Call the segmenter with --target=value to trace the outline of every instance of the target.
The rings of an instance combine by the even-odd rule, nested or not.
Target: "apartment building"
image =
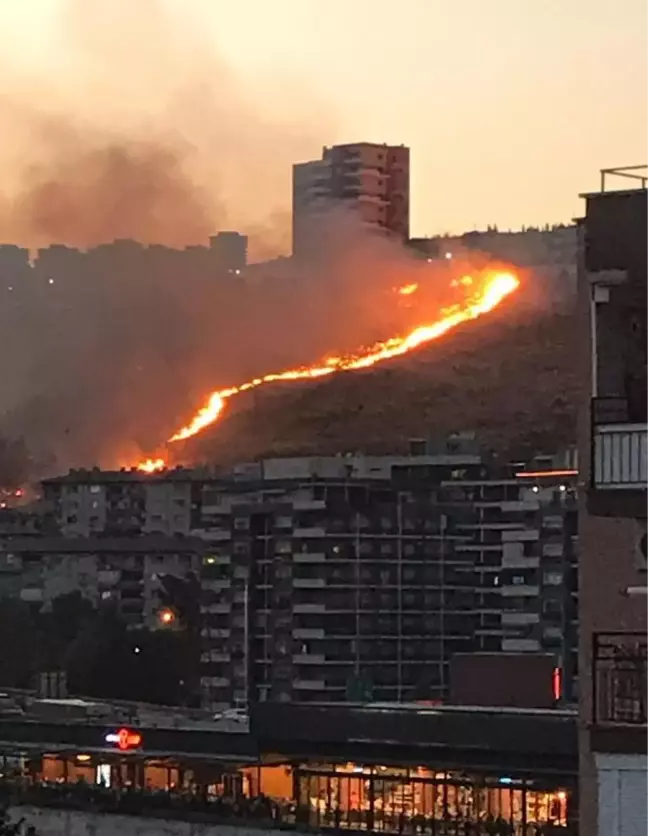
[[[189,535],[192,525],[192,505],[210,475],[207,471],[178,468],[148,477],[133,468],[116,471],[103,471],[96,468],[89,470],[71,470],[68,474],[42,481],[44,500],[50,504],[60,534],[66,537],[90,537],[96,535],[118,537],[138,536],[142,534],[177,535]]]
[[[245,269],[247,265],[248,249],[248,240],[247,236],[235,231],[222,231],[209,238],[209,252],[215,256],[215,263],[218,267],[239,276]]]
[[[409,149],[404,146],[392,146],[365,142],[323,148],[322,159],[293,165],[293,254],[299,256],[308,253],[320,234],[327,219],[335,208],[349,212],[367,228],[389,234],[401,241],[407,241],[409,234]]]
[[[475,651],[553,655],[560,673],[562,697],[572,700],[577,676],[577,544],[575,470],[545,463],[542,471],[495,467],[471,450],[399,457],[267,460],[238,473],[240,496],[221,485],[209,506],[212,544],[203,569],[204,605],[203,685],[206,699],[216,704],[252,698],[300,701],[442,699],[448,694],[448,667],[453,654]]]
[[[496,464],[481,454],[473,437],[465,435],[436,446],[415,440],[408,456],[349,456],[272,459],[237,466],[225,473],[181,469],[148,475],[133,471],[76,471],[43,484],[61,533],[68,538],[127,538],[136,543],[158,535],[180,545],[192,538],[202,544],[202,682],[205,701],[214,706],[254,700],[329,701],[372,698],[394,701],[418,698],[443,699],[447,696],[450,659],[465,652],[552,654],[561,673],[564,699],[572,699],[576,674],[577,539],[574,482],[576,471],[553,459],[536,460],[531,466]],[[155,564],[140,558],[142,575],[156,574]]]
[[[127,624],[134,628],[145,627],[153,629],[160,626],[159,615],[162,607],[160,594],[162,579],[168,575],[183,579],[195,578],[197,584],[200,573],[203,543],[193,538],[174,538],[146,535],[138,538],[80,537],[70,538],[46,536],[14,537],[0,542],[0,597],[16,597],[30,604],[47,608],[55,598],[77,591],[96,606],[112,604]]]
[[[585,213],[579,224],[579,297],[589,342],[587,371],[591,385],[589,401],[585,404],[579,442],[583,477],[580,507],[581,551],[580,626],[580,672],[581,832],[603,836],[637,836],[646,832],[646,739],[646,519],[647,451],[646,398],[647,172],[645,167],[601,172],[601,190],[584,195]]]
[[[471,649],[474,629],[474,581],[471,556],[456,553],[456,537],[442,509],[391,485],[390,474],[397,457],[270,460],[259,464],[238,497],[229,489],[221,495],[221,531],[204,563],[203,586],[206,592],[203,622],[205,640],[203,682],[207,700],[214,704],[259,700],[335,702],[347,700],[441,698],[446,688],[448,659],[455,653]]]
[[[441,500],[447,507],[454,502],[455,528],[462,538],[456,547],[459,553],[470,553],[474,561],[476,626],[475,631],[475,651],[488,653],[547,654],[554,656],[559,679],[556,695],[569,704],[576,697],[578,671],[578,628],[577,615],[578,593],[578,528],[576,483],[578,472],[573,465],[568,467],[557,457],[543,457],[532,462],[530,467],[489,468],[486,479],[465,479],[442,483]]]

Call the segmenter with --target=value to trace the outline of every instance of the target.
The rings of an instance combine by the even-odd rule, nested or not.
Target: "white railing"
[[[600,489],[645,489],[648,482],[648,445],[646,424],[633,424],[624,423],[594,426],[593,451],[593,487]]]

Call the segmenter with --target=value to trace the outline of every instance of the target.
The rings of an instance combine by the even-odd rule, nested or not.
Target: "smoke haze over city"
[[[201,35],[201,20],[191,14],[191,3],[182,15],[170,13],[161,0],[145,0],[134,5],[121,0],[88,4],[82,0],[60,0],[48,44],[50,61],[46,68],[24,68],[15,57],[19,44],[3,43],[0,115],[5,126],[0,161],[3,185],[0,209],[0,236],[5,241],[32,247],[59,243],[85,247],[122,238],[179,246],[204,242],[217,229],[235,228],[252,234],[257,256],[288,251],[290,163],[318,150],[322,137],[330,137],[334,126],[332,109],[294,82],[279,91],[271,78],[242,79],[218,54],[215,46]]]

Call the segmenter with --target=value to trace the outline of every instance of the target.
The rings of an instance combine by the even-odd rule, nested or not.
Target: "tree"
[[[119,699],[173,705],[191,702],[194,690],[195,667],[191,636],[187,631],[163,630],[129,630],[114,608],[100,610],[96,619],[81,632],[70,646],[66,662],[70,692],[105,699]]]
[[[84,597],[80,591],[75,591],[59,596],[53,600],[48,621],[51,628],[60,639],[69,644],[78,636],[82,629],[90,624],[97,616],[96,611],[91,601]]]
[[[21,601],[11,598],[0,600],[0,684],[8,687],[27,688],[31,686],[34,675],[38,670],[39,647],[39,636],[32,613],[27,605]]]

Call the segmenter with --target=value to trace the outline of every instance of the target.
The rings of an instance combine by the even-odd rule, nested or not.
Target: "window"
[[[380,544],[380,553],[383,555],[389,555],[393,554],[393,544],[389,542],[384,542]]]
[[[101,492],[101,486],[97,485],[91,485],[89,489],[90,493],[93,494],[97,494]]]
[[[551,616],[561,615],[562,611],[562,606],[561,601],[553,599],[548,599],[543,602],[542,608],[545,615],[553,615]]]
[[[545,572],[543,579],[545,585],[552,586],[561,586],[563,583],[563,573],[559,571],[552,571],[550,572]]]
[[[234,520],[234,528],[237,530],[245,530],[249,529],[250,521],[248,517],[235,517]]]

